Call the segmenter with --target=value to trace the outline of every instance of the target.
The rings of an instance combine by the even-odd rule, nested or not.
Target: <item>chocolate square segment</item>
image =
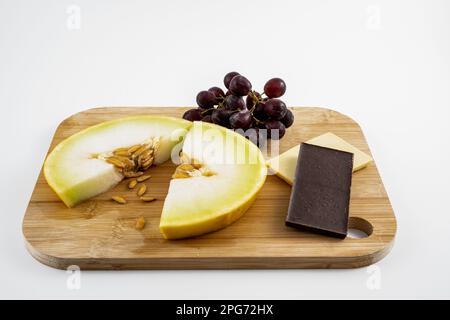
[[[291,195],[288,212],[286,220],[286,225],[339,238],[345,238],[347,234],[350,196],[353,162],[353,154],[348,152],[302,143],[299,154],[296,170],[295,179]]]

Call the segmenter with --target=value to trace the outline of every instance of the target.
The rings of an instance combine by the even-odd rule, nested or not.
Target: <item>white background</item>
[[[36,1],[0,0],[0,135],[2,143],[0,209],[0,298],[376,298],[450,298],[450,156],[450,1],[425,0],[421,1],[348,0],[340,1],[149,1]],[[67,272],[49,268],[35,261],[25,250],[21,232],[22,218],[53,133],[59,122],[73,113],[95,106],[118,105],[193,105],[197,91],[221,84],[223,74],[236,69],[251,79],[255,87],[260,88],[269,77],[278,76],[286,79],[288,90],[284,100],[291,106],[326,106],[347,114],[359,122],[365,133],[398,218],[397,240],[392,252],[373,269],[337,270],[159,271],[106,271],[82,272],[80,290],[69,290],[66,285]],[[79,30],[71,17],[78,7],[81,11]],[[380,287],[366,284],[379,274]]]

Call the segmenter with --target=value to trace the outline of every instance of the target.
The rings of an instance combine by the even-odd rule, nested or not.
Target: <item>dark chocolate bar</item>
[[[345,238],[347,233],[348,225],[349,205],[353,163],[353,154],[348,152],[302,143],[299,153],[296,170],[295,179],[291,194],[288,212],[286,220],[286,225],[339,238]]]

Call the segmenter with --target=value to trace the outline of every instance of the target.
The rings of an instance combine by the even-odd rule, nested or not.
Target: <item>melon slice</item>
[[[169,190],[164,205],[160,223],[160,230],[166,239],[176,239],[194,236],[214,231],[229,225],[240,217],[250,207],[266,178],[267,170],[263,156],[259,149],[251,142],[242,136],[228,129],[212,124],[201,122],[195,122],[185,137],[182,150],[185,163],[179,166],[170,183]]]
[[[44,173],[48,183],[67,206],[72,207],[81,202],[109,190],[126,177],[140,174],[153,164],[157,165],[170,159],[175,160],[181,154],[182,163],[178,166],[170,183],[169,189],[164,205],[160,223],[160,231],[166,239],[177,239],[199,235],[217,230],[230,224],[239,218],[251,205],[266,178],[267,170],[262,153],[254,144],[242,136],[228,129],[212,124],[200,122],[191,122],[175,118],[155,116],[138,116],[110,121],[88,128],[70,137],[57,145],[47,158],[44,167]]]
[[[44,174],[48,183],[60,198],[68,207],[72,207],[79,203],[111,189],[125,177],[134,173],[117,167],[117,159],[122,160],[124,156],[119,154],[138,145],[147,147],[153,151],[143,150],[152,153],[145,164],[148,168],[152,163],[159,164],[169,159],[174,148],[180,142],[192,123],[182,119],[160,116],[145,115],[118,119],[102,123],[84,130],[70,137],[57,145],[48,157],[44,165]],[[116,155],[115,150],[119,155],[115,158],[111,157]]]

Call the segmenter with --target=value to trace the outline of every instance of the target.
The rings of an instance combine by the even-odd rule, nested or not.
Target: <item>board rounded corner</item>
[[[368,266],[372,265],[384,259],[391,251],[394,245],[395,241],[395,235],[383,248],[373,253],[373,257],[374,257],[372,261]]]
[[[67,270],[67,268],[71,265],[66,263],[64,259],[60,257],[56,257],[52,255],[50,255],[38,249],[29,242],[26,236],[25,232],[23,232],[25,247],[28,252],[35,260],[48,267],[61,270]]]
[[[372,252],[361,255],[351,257],[356,261],[352,264],[352,268],[359,268],[368,267],[377,263],[384,259],[391,251],[394,245],[395,241],[395,234],[390,241],[389,241],[383,246],[372,251]]]

